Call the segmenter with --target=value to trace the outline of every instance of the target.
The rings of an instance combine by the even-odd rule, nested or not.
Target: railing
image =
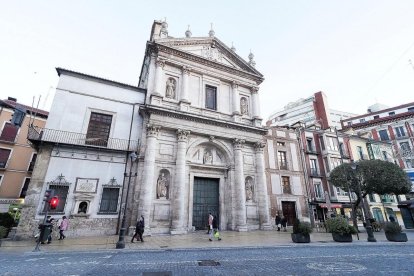
[[[322,176],[318,171],[317,169],[313,168],[311,168],[310,171],[310,176],[313,177],[322,177]]]
[[[34,127],[30,126],[28,132],[28,140],[33,141],[31,142],[37,141],[71,145],[91,147],[125,151],[137,151],[139,142],[136,140],[132,140],[113,138],[104,139],[98,138],[89,138],[86,134],[70,132],[66,131]],[[128,144],[130,144],[129,149]]]

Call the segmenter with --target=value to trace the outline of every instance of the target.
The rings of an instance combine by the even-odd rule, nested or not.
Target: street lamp
[[[369,210],[367,210],[367,206],[366,206],[364,198],[362,196],[361,181],[359,177],[357,176],[358,189],[359,189],[358,193],[361,198],[361,202],[363,206],[365,222],[365,226],[368,237],[367,236],[367,241],[370,242],[376,242],[376,240],[374,236],[371,224],[369,217],[368,219]],[[356,173],[358,166],[359,165],[354,162],[352,162],[351,165],[352,170]]]
[[[134,175],[132,175],[132,170],[133,164],[136,160],[138,155],[134,152],[132,152],[129,156],[131,160],[129,175],[126,173],[124,173],[124,177],[128,177],[127,192],[126,191],[125,203],[123,209],[123,215],[121,224],[121,228],[119,234],[119,239],[117,243],[116,244],[116,249],[121,249],[125,248],[125,241],[126,225],[125,227],[126,221],[126,213],[128,201],[130,187],[131,179],[133,176],[137,177],[137,175],[136,171]]]

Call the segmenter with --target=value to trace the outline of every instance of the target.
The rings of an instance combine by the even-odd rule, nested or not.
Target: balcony
[[[342,158],[346,159],[350,159],[350,157],[349,153],[344,151],[345,150],[340,150],[340,154]]]
[[[315,148],[311,147],[307,147],[306,149],[306,153],[311,154],[318,154],[318,153]]]
[[[128,141],[127,139],[108,138],[107,140],[102,139],[98,138],[87,138],[86,134],[70,132],[66,131],[34,127],[30,125],[28,132],[28,140],[36,146],[42,143],[49,143],[76,146],[119,151],[137,151],[139,143],[139,141],[135,140]]]
[[[321,173],[320,172],[319,173],[317,169],[313,168],[311,168],[310,171],[310,176],[313,177],[323,177]]]

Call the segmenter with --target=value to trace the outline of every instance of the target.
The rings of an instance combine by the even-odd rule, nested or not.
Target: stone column
[[[152,200],[154,197],[153,191],[154,185],[155,158],[157,146],[157,138],[159,133],[160,127],[148,124],[147,127],[147,137],[145,155],[143,174],[143,178],[141,186],[140,196],[139,211],[138,216],[143,215],[145,220],[145,233],[150,235],[150,215],[152,207]]]
[[[188,201],[188,192],[186,188],[186,175],[185,171],[186,167],[186,155],[187,143],[190,132],[185,130],[177,129],[177,137],[178,143],[177,147],[176,168],[175,180],[173,184],[172,205],[171,204],[172,217],[171,234],[182,234],[187,232],[185,221],[185,205]]]
[[[240,99],[238,91],[238,83],[234,81],[233,83],[232,81],[232,92],[233,110],[233,114],[238,115],[240,115]]]
[[[189,102],[188,98],[189,80],[190,71],[190,67],[186,66],[184,66],[182,72],[183,80],[181,96],[180,98],[180,102]]]
[[[235,168],[234,186],[235,190],[235,203],[236,211],[235,209],[236,227],[236,231],[247,231],[246,205],[245,184],[244,174],[243,167],[243,157],[242,150],[245,140],[236,138],[233,141],[234,148]]]
[[[258,93],[258,87],[254,86],[255,87],[251,87],[252,101],[252,117],[255,118],[260,118],[259,102]]]
[[[269,209],[268,196],[267,189],[265,173],[264,152],[265,143],[261,141],[255,144],[256,156],[256,175],[257,175],[256,179],[258,196],[259,218],[260,228],[263,230],[271,230],[271,227]]]
[[[165,59],[160,58],[158,57],[155,63],[156,67],[155,77],[154,90],[152,94],[158,96],[164,96],[165,92],[161,90],[162,84],[163,68],[165,65]]]

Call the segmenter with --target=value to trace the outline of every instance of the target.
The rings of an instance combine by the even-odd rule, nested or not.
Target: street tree
[[[330,174],[330,181],[333,185],[346,191],[355,193],[357,195],[357,199],[353,207],[353,214],[355,214],[356,208],[365,197],[369,194],[375,193],[380,195],[391,194],[399,195],[408,193],[411,189],[411,183],[406,173],[397,165],[390,162],[379,160],[361,160],[353,164],[349,163],[344,163],[334,169]],[[354,226],[356,223],[356,219],[353,215]]]

